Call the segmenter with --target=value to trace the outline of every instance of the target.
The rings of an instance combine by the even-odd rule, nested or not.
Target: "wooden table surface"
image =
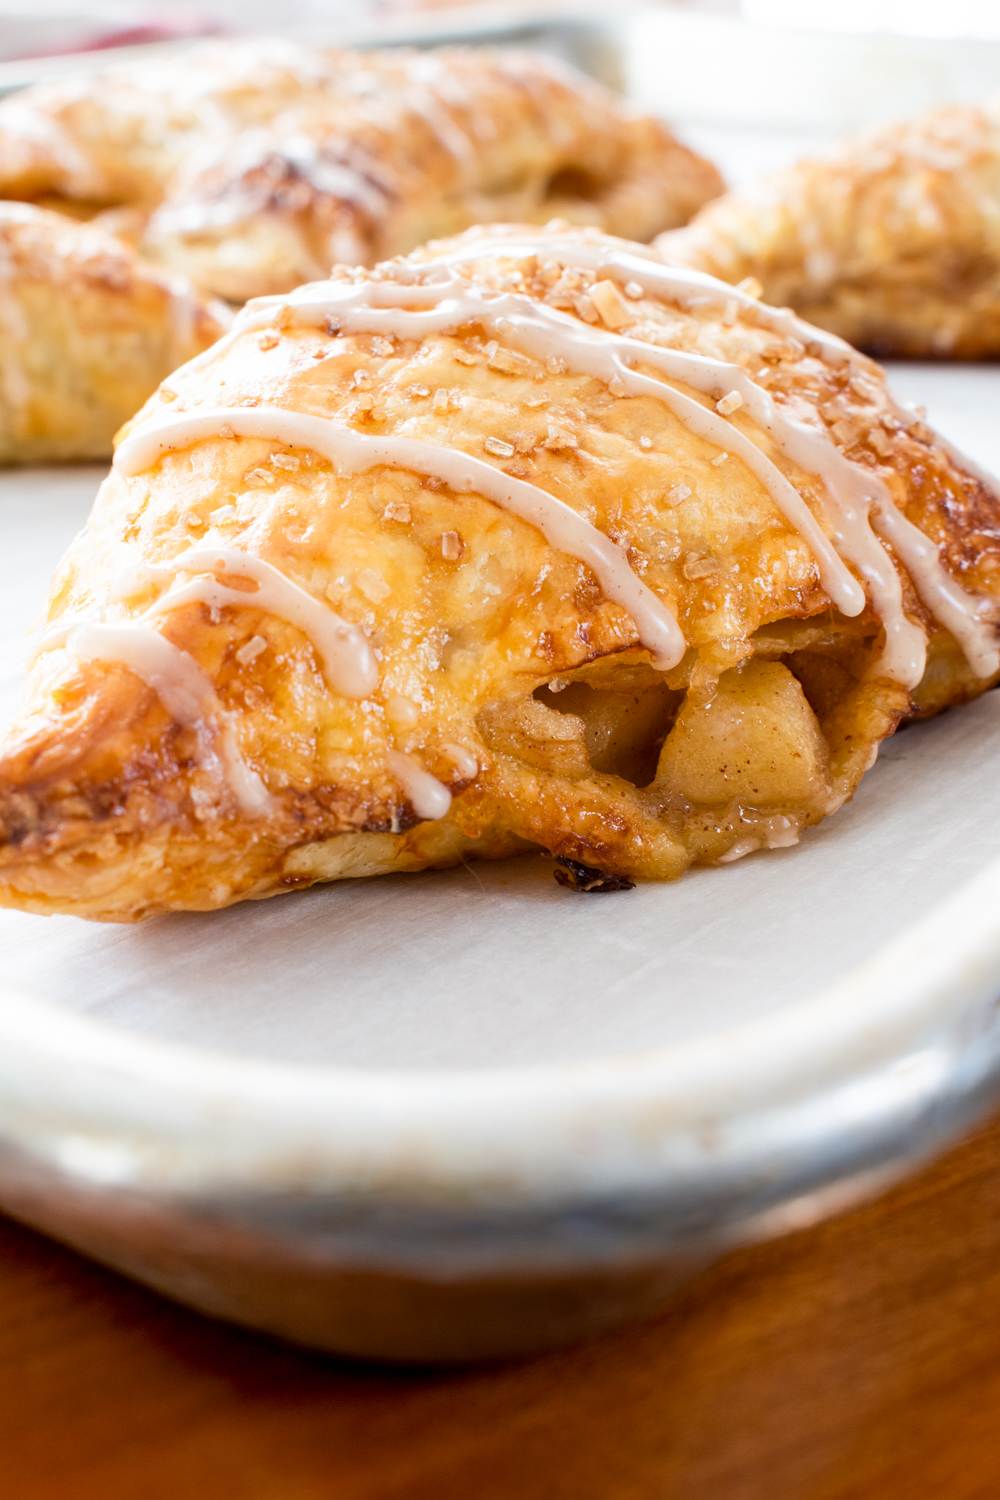
[[[1000,1493],[1000,1124],[995,1124],[882,1200],[779,1243],[736,1255],[704,1275],[658,1323],[519,1366],[417,1375],[346,1367],[200,1320],[15,1226],[0,1225],[0,1492],[14,1500],[394,1500],[715,1500],[994,1500]]]

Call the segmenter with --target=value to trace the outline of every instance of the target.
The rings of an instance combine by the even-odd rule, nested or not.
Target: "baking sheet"
[[[735,866],[695,872],[677,884],[606,897],[578,897],[555,886],[548,863],[536,858],[328,887],[214,914],[170,917],[137,929],[96,927],[73,920],[0,912],[0,951],[10,987],[145,1032],[242,1054],[370,1068],[488,1067],[624,1054],[704,1035],[721,1038],[735,1021],[798,1005],[924,915],[995,856],[1000,794],[995,758],[1000,738],[1000,693],[898,736],[887,747],[854,803],[791,850],[752,856]],[[88,510],[100,469],[9,473],[0,478],[4,589],[0,597],[0,709],[7,716],[52,565]],[[993,369],[901,366],[893,374],[898,394],[926,405],[939,427],[983,464],[1000,467]]]

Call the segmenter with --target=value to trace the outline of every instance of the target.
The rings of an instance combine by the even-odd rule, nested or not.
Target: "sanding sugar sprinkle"
[[[717,401],[716,406],[717,411],[722,415],[727,416],[741,407],[744,403],[742,395],[737,390],[731,390],[727,395]]]

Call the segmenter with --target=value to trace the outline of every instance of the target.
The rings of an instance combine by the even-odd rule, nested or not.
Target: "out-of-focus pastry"
[[[203,300],[185,279],[143,264],[124,244],[100,230],[29,205],[0,202],[0,464],[96,459],[110,454],[114,433],[154,390],[166,374],[214,341],[228,325],[228,312]]]
[[[1000,108],[950,107],[851,143],[831,155],[803,161],[761,187],[729,194],[704,209],[689,227],[662,237],[658,246],[667,258],[697,267],[733,282],[753,276],[770,302],[790,305],[805,317],[877,355],[918,358],[994,358],[1000,355]]]
[[[142,66],[131,63],[36,87],[0,104],[0,194],[98,210],[126,210],[143,251],[191,275],[204,289],[237,302],[326,274],[334,260],[366,264],[475,223],[507,218],[541,221],[557,215],[643,240],[684,221],[723,186],[714,167],[682,144],[661,122],[637,114],[601,87],[553,60],[530,53],[459,50],[352,53],[260,39],[206,44]]]
[[[586,230],[484,228],[368,272],[339,268],[332,280],[249,306],[217,347],[178,372],[126,429],[90,520],[58,572],[26,710],[0,752],[0,899],[31,909],[127,920],[174,908],[208,908],[333,878],[414,869],[535,847],[568,862],[567,880],[601,890],[789,843],[845,802],[900,719],[970,698],[997,680],[1000,512],[997,490],[888,395],[882,370],[835,339],[718,281],[665,265],[644,248]]]

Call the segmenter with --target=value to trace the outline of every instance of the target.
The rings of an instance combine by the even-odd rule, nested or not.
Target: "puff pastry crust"
[[[846,801],[901,718],[957,703],[997,681],[1000,503],[996,489],[888,395],[882,370],[829,336],[716,280],[666,267],[644,248],[595,233],[556,227],[481,229],[369,271],[338,268],[332,280],[247,308],[226,340],[174,376],[126,429],[91,517],[54,579],[48,631],[31,671],[28,706],[0,752],[0,897],[10,905],[125,921],[176,908],[210,908],[322,880],[545,849],[590,888],[679,875],[693,862],[716,863],[787,843]]]
[[[662,254],[734,282],[755,277],[768,301],[790,305],[807,318],[879,356],[976,359],[1000,356],[1000,107],[951,107],[865,137],[830,155],[803,161],[761,187],[730,194],[704,209],[687,229],[665,235],[659,242]]]
[[[643,240],[684,221],[723,186],[714,167],[682,144],[661,122],[636,114],[604,89],[552,60],[528,53],[449,49],[434,53],[325,51],[274,40],[207,44],[151,65],[118,67],[28,90],[0,105],[0,195],[116,211],[116,227],[129,226],[146,253],[189,274],[204,289],[234,301],[291,288],[307,278],[325,275],[334,261],[366,264],[475,223],[508,218],[541,221],[557,215]]]
[[[114,434],[171,370],[211,344],[228,326],[228,311],[201,299],[186,280],[144,265],[127,246],[99,230],[29,205],[0,202],[0,464],[96,459],[109,455]]]

